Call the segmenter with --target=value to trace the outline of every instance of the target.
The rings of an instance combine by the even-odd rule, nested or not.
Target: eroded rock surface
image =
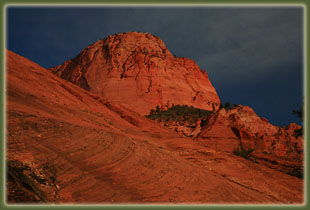
[[[304,139],[302,135],[299,135],[302,127],[296,124],[290,124],[286,127],[281,127],[273,125],[266,119],[258,116],[253,109],[247,106],[239,105],[229,110],[223,109],[210,115],[208,120],[202,129],[197,138],[205,144],[222,151],[233,152],[233,150],[240,147],[248,150],[254,148],[257,161],[261,161],[273,168],[277,168],[290,174],[301,176],[303,168],[304,150]]]
[[[63,64],[49,69],[54,73],[64,79],[76,84],[84,89],[103,97],[112,102],[116,102],[142,114],[149,114],[150,110],[154,108],[158,105],[161,106],[167,103],[174,104],[185,104],[208,110],[217,110],[220,104],[219,98],[214,88],[211,83],[205,70],[201,70],[194,61],[187,58],[182,58],[174,57],[166,47],[163,41],[159,38],[148,33],[129,32],[112,35],[104,39],[98,41],[92,45],[81,51],[81,53],[73,59],[67,61]]]
[[[9,168],[6,192],[8,204],[31,202],[39,202],[69,204],[147,204],[151,203],[168,204],[230,204],[234,203],[245,204],[302,204],[304,200],[304,180],[269,168],[261,164],[257,164],[216,148],[209,147],[196,140],[169,130],[155,122],[121,105],[116,104],[60,78],[49,71],[23,57],[7,51],[6,68],[7,75],[6,132],[6,161]],[[297,125],[290,125],[286,132],[291,134]],[[222,141],[227,143],[227,136],[223,135]],[[239,112],[235,110],[231,114]],[[211,118],[216,122],[217,118]],[[252,132],[246,133],[251,136]]]

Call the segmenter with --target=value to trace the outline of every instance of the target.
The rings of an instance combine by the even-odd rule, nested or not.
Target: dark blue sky
[[[180,57],[187,57],[193,59],[201,68],[206,70],[222,102],[230,101],[232,103],[251,106],[257,114],[268,119],[272,123],[278,125],[286,125],[290,122],[300,123],[297,117],[291,114],[292,110],[297,109],[301,106],[303,91],[303,7],[293,7],[95,7],[15,7],[9,6],[6,11],[7,19],[7,48],[12,51],[25,57],[46,68],[60,64],[74,57],[84,48],[100,39],[119,32],[135,31],[148,32],[161,38],[172,53]]]

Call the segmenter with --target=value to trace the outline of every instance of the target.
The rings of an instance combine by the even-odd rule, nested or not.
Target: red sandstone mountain
[[[185,104],[208,110],[217,110],[220,104],[220,100],[205,71],[200,69],[194,61],[187,58],[178,58],[173,56],[166,47],[163,41],[156,37],[148,33],[128,32],[110,36],[97,42],[81,51],[81,53],[73,59],[67,61],[63,64],[49,69],[54,73],[62,78],[71,82],[97,95],[108,99],[109,101],[124,105],[128,108],[143,114],[149,114],[150,110],[154,108],[158,105],[161,106],[168,103],[173,104]]]
[[[226,152],[207,147],[192,139],[171,131],[148,119],[119,105],[109,102],[105,99],[82,89],[54,75],[49,71],[26,59],[11,52],[6,52],[7,92],[6,160],[8,168],[7,195],[9,204],[16,203],[40,202],[69,204],[76,203],[148,203],[229,204],[233,203],[252,204],[286,204],[295,203],[300,204],[304,201],[303,180],[252,162]]]

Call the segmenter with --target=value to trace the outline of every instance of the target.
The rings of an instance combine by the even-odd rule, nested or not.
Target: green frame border
[[[0,209],[39,209],[43,208],[56,209],[74,209],[105,208],[122,209],[149,208],[154,209],[177,208],[183,208],[187,209],[196,208],[214,208],[218,209],[237,208],[247,209],[252,208],[260,209],[264,208],[281,209],[288,208],[309,209],[310,207],[308,199],[309,195],[309,168],[306,163],[309,163],[309,148],[308,144],[309,126],[309,115],[308,111],[309,97],[307,90],[309,90],[309,49],[310,42],[309,38],[310,18],[309,14],[310,0],[182,0],[180,1],[174,0],[105,0],[0,0],[1,12],[1,26],[0,30],[2,37],[0,44],[0,49],[1,63],[0,82],[1,86],[0,91],[0,102],[1,106],[0,115],[0,126],[1,140],[0,153],[1,157],[0,170],[1,177],[0,184]],[[304,6],[304,75],[304,96],[305,110],[304,117],[305,121],[304,125],[305,141],[305,201],[304,205],[234,205],[173,205],[169,206],[165,205],[112,205],[96,205],[92,206],[82,205],[40,205],[36,206],[32,205],[6,205],[5,198],[5,142],[5,124],[6,120],[5,101],[5,95],[6,91],[5,82],[5,51],[6,29],[5,11],[7,5],[34,5],[38,4],[41,6],[48,6],[52,5],[59,6],[65,5],[68,6],[76,4],[88,6],[93,4],[112,5],[127,5],[136,4],[147,6],[149,5],[170,6],[181,4],[184,6],[189,5],[201,5],[236,6],[280,6],[293,4],[296,5]]]

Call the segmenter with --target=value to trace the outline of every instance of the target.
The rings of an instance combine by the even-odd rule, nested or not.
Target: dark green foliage
[[[226,102],[224,106],[225,109],[227,110],[231,109],[231,105],[230,102]]]
[[[231,107],[231,103],[229,102],[227,102],[223,105],[224,104],[220,103],[220,108],[219,106],[220,109],[225,108],[227,110],[228,110],[237,106],[239,105],[233,104],[233,107]]]
[[[304,97],[302,100],[302,105],[299,110],[294,110],[293,109],[292,114],[297,116],[300,120],[302,123],[304,120]]]
[[[156,108],[157,109],[153,111],[153,110],[150,111],[153,112],[151,111],[155,112],[154,111],[156,112],[154,113],[159,113],[160,112],[160,108],[158,104],[156,107]]]
[[[202,119],[200,125],[202,127],[207,124],[208,121],[206,119]]]
[[[154,120],[158,119],[160,121],[164,121],[166,122],[171,121],[175,121],[180,122],[185,121],[196,122],[198,118],[199,119],[205,119],[213,112],[211,111],[196,108],[192,106],[184,105],[174,105],[174,103],[171,107],[166,110],[161,110],[159,106],[156,107],[156,110],[152,109],[150,112],[150,114],[146,116],[148,118]]]
[[[303,129],[301,128],[299,129],[295,129],[294,131],[294,135],[297,139],[298,137],[303,135]]]
[[[233,151],[233,154],[244,158],[248,160],[250,160],[250,159],[252,155],[251,153],[255,150],[252,148],[251,148],[247,150],[245,149],[241,146],[239,150],[239,148],[235,148]]]

